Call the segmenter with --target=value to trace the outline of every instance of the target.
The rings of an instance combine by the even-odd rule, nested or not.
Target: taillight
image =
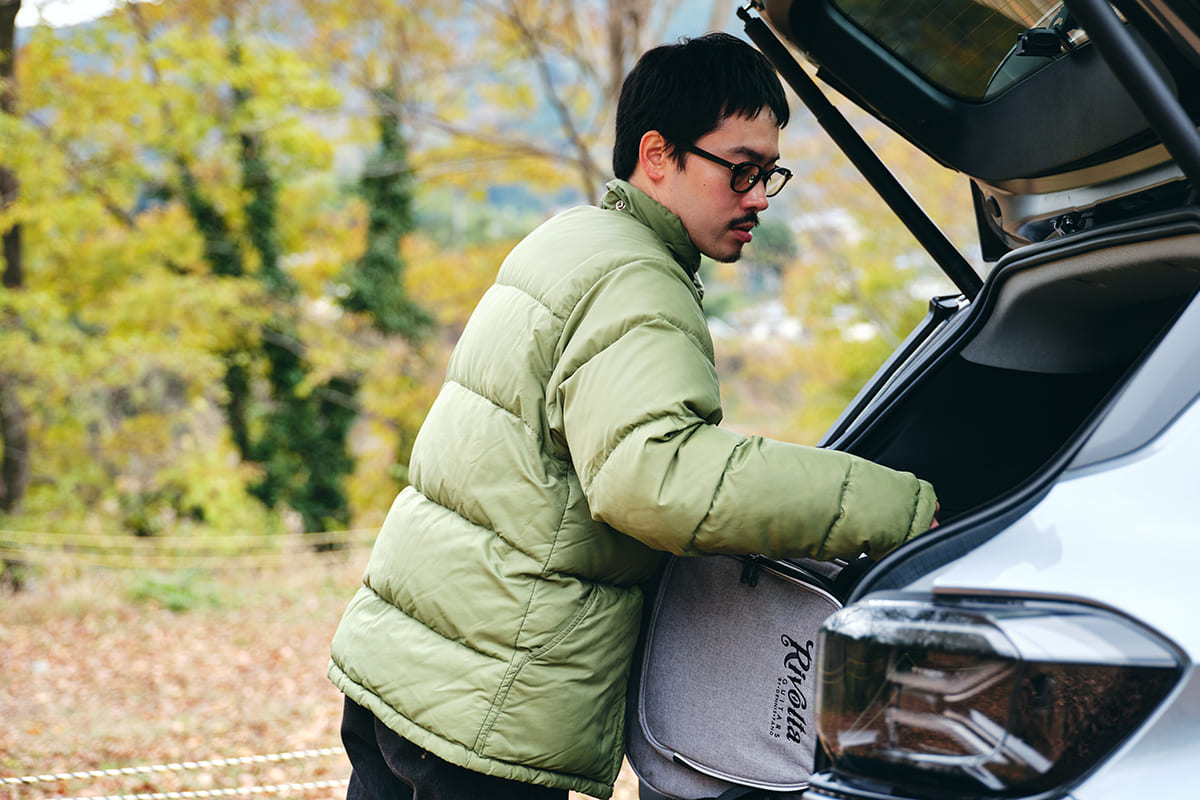
[[[888,598],[859,602],[838,612],[826,623],[821,636],[821,677],[817,693],[819,734],[838,778],[848,786],[890,784],[899,794],[966,797],[1026,797],[1069,785],[1093,768],[1138,728],[1169,693],[1182,672],[1175,650],[1158,636],[1124,618],[1102,610],[1064,603],[939,601]]]

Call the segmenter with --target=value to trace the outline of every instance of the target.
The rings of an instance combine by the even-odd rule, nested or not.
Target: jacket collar
[[[606,184],[607,191],[600,204],[601,208],[627,213],[652,230],[671,252],[676,261],[681,265],[701,293],[703,289],[698,273],[701,254],[693,243],[680,218],[660,203],[626,181],[617,179]]]

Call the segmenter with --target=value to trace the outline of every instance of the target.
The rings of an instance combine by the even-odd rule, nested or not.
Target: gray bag
[[[834,581],[844,564],[715,556],[671,559],[664,570],[645,628],[640,672],[632,681],[627,724],[627,758],[643,787],[669,799],[711,798],[739,786],[786,794],[805,789],[814,766],[816,739],[814,714],[817,632],[826,618],[841,606]]]

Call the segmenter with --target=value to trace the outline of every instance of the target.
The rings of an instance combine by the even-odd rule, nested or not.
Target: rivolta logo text
[[[802,645],[784,633],[780,638],[781,643],[786,649],[783,661],[784,673],[777,679],[770,733],[775,738],[785,737],[788,741],[799,744],[804,742],[804,737],[808,735],[806,718],[803,712],[808,708],[807,681],[813,658],[814,641],[808,640]]]

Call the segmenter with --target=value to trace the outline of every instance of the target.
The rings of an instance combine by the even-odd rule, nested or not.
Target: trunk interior
[[[931,480],[938,491],[943,522],[1004,497],[1034,476],[1076,438],[1200,288],[1200,212],[1175,212],[1023,248],[999,263],[974,302],[937,328],[914,356],[877,390],[864,411],[830,445]]]

